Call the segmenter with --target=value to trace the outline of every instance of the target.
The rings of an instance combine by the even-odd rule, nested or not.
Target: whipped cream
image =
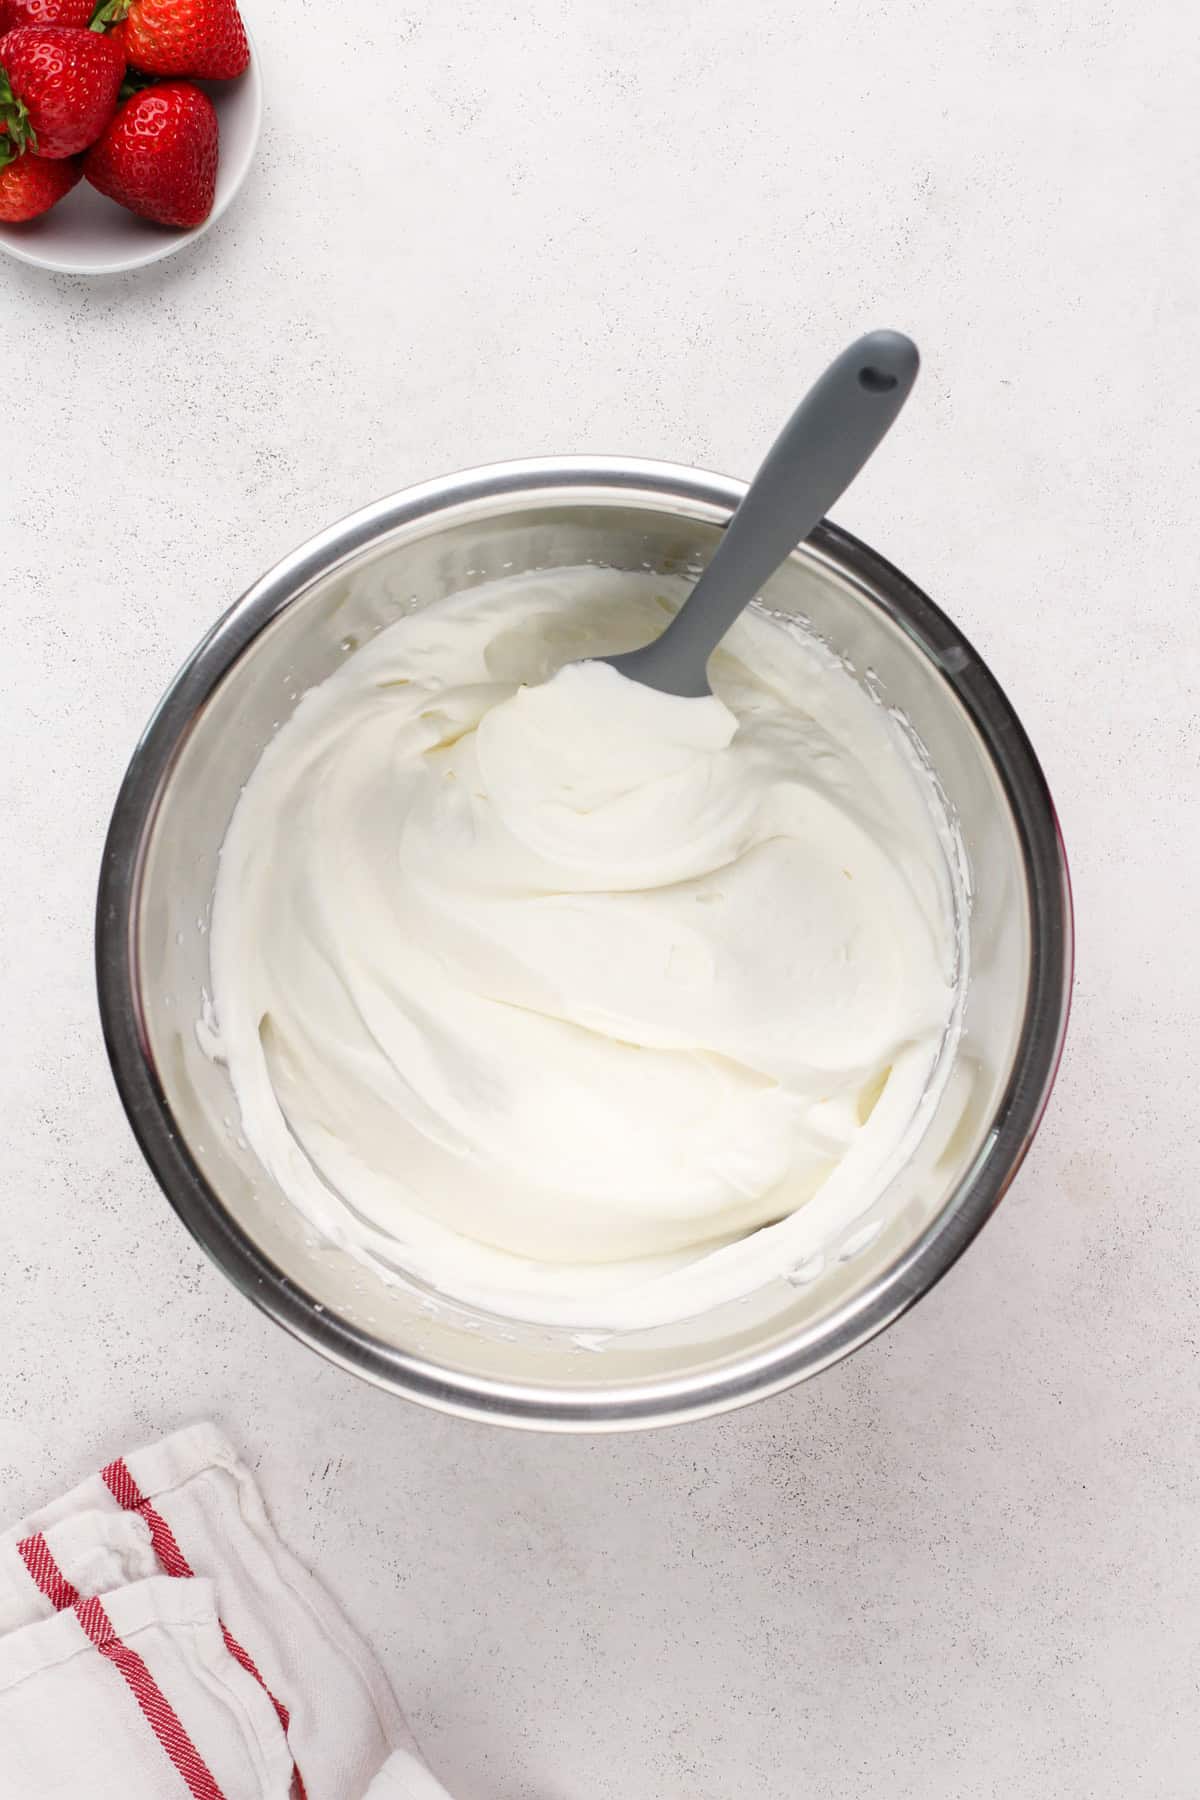
[[[488,583],[388,626],[298,704],[249,779],[223,843],[212,918],[211,967],[216,1029],[249,1143],[284,1192],[324,1234],[384,1270],[417,1276],[453,1298],[526,1319],[629,1328],[689,1315],[785,1272],[869,1208],[913,1146],[950,1055],[961,947],[944,816],[902,729],[799,627],[753,608],[732,631],[711,665],[715,697],[693,701],[653,693],[589,658],[646,641],[685,594],[687,583],[585,567]]]

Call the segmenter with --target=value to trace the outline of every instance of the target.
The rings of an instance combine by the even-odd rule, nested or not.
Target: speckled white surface
[[[510,13],[475,0],[254,1],[251,14],[268,77],[262,161],[234,211],[191,253],[136,276],[87,283],[1,266],[6,456],[3,527],[0,1245],[0,1516],[20,1512],[118,1448],[210,1413],[246,1446],[282,1531],[335,1589],[382,1654],[434,1765],[463,1800],[1043,1800],[1192,1799],[1200,1751],[1200,1481],[1195,913],[1200,839],[1196,550],[1200,401],[1195,354],[1198,37],[1177,0],[975,0],[748,0],[732,9],[661,0],[540,0]],[[134,737],[178,660],[250,578],[322,523],[408,480],[493,458],[558,450],[629,451],[748,473],[805,379],[848,335],[877,322],[910,328],[927,353],[919,400],[838,514],[928,587],[986,653],[1033,734],[1059,802],[1076,882],[1081,962],[1068,1056],[1045,1129],[1001,1214],[942,1287],[884,1339],[802,1391],[710,1425],[616,1440],[550,1440],[461,1425],[388,1399],[323,1366],[240,1300],[193,1248],[143,1169],[112,1090],[95,1020],[90,963],[92,888],[107,812]]]

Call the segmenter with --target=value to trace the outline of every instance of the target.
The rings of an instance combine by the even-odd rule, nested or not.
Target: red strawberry
[[[139,92],[123,104],[102,137],[85,158],[84,172],[93,186],[139,215],[167,225],[190,229],[204,222],[213,206],[218,156],[218,120],[210,99],[197,88],[185,82],[164,82]]]
[[[7,223],[27,221],[45,213],[76,185],[83,173],[80,159],[47,160],[31,154],[24,154],[0,168],[0,221]]]
[[[113,115],[126,62],[119,46],[92,31],[60,26],[22,26],[0,38],[0,122],[18,149],[27,148],[48,159],[66,158],[87,148],[98,138]]]
[[[61,25],[78,28],[89,27],[95,8],[95,0],[0,0],[0,33],[24,25]]]
[[[105,0],[95,14],[95,26],[113,25],[118,29],[128,61],[145,72],[163,76],[184,76],[227,80],[243,73],[250,61],[249,44],[235,0]]]

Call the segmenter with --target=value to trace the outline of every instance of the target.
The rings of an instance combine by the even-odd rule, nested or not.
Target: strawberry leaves
[[[0,130],[4,134],[0,144],[0,167],[4,167],[28,149],[36,151],[37,146],[36,134],[29,120],[28,107],[13,91],[7,73],[0,67]]]
[[[92,31],[104,32],[112,25],[121,23],[128,15],[131,0],[100,0],[89,26]]]

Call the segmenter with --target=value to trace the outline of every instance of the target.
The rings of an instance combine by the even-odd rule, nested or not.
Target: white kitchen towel
[[[90,1598],[162,1572],[145,1521],[136,1513],[87,1511],[47,1524],[43,1533],[50,1557],[62,1573],[65,1583],[82,1598]],[[25,1625],[53,1617],[59,1609],[52,1597],[32,1578],[19,1546],[29,1534],[19,1528],[21,1534],[0,1536],[0,1637]]]
[[[253,1478],[214,1426],[198,1425],[118,1460],[0,1537],[0,1800],[117,1800],[346,1800],[448,1800],[420,1757],[382,1671],[330,1598],[273,1533]]]
[[[365,1800],[448,1800],[445,1790],[415,1753],[397,1749],[371,1786]]]

